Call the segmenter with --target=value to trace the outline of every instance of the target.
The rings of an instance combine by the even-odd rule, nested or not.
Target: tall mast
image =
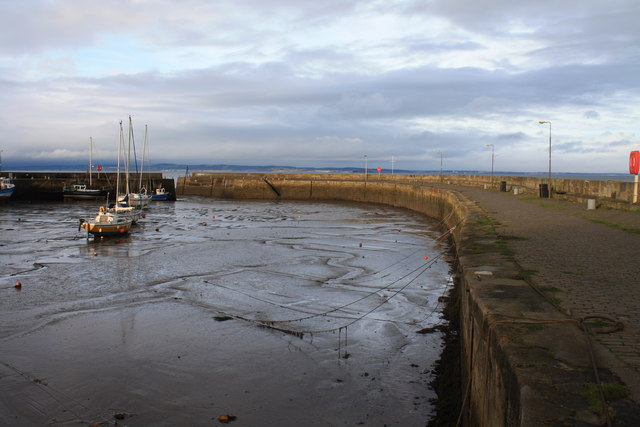
[[[92,188],[92,166],[93,168],[92,161],[92,147],[93,143],[92,141],[92,137],[90,137],[90,146],[89,165],[89,188]]]
[[[145,127],[145,135],[143,149],[143,153],[141,166],[139,180],[139,190],[137,191],[141,192],[142,186],[142,174],[144,169],[145,155],[147,148],[147,135],[148,129],[146,124]]]
[[[117,164],[117,169],[116,192],[116,197],[115,195],[116,206],[118,206],[119,188],[120,163],[120,152],[122,149],[124,144],[124,140],[123,131],[122,121],[120,121],[120,134],[118,146],[117,152],[118,150],[117,159],[118,159]]]
[[[125,171],[126,175],[126,194],[129,195],[130,191],[130,182],[129,184],[130,178],[130,162],[131,148],[133,136],[133,129],[131,116],[129,116],[129,139],[128,144],[127,159]]]

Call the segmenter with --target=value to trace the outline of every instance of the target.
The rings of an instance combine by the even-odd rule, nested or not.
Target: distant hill
[[[261,173],[363,173],[363,168],[351,167],[303,167],[272,165],[257,166],[251,165],[208,164],[155,163],[157,164],[145,165],[145,171],[186,171],[187,167],[190,171],[248,172]],[[3,168],[6,171],[49,171],[72,172],[80,172],[87,171],[87,165],[83,163],[30,162],[19,162],[4,163]],[[112,163],[99,164],[104,172],[112,172],[116,170],[117,165]],[[421,171],[401,170],[397,169],[393,173],[403,174],[416,173],[436,173],[432,171]],[[367,171],[371,174],[377,173],[377,169],[370,169]],[[390,173],[390,170],[383,170],[383,173]],[[98,166],[97,162],[94,166]]]
[[[275,165],[261,165],[207,164],[158,163],[150,165],[145,165],[145,171],[155,172],[172,171],[170,175],[177,176],[185,175],[188,167],[189,172],[208,172],[269,173],[313,173],[317,174],[342,173],[362,174],[365,170],[361,167],[302,167]],[[2,170],[8,172],[14,171],[31,172],[87,172],[87,163],[38,162],[24,161],[12,161],[2,163]],[[573,173],[553,172],[553,178],[584,180],[596,180],[633,181],[633,175],[617,173]],[[531,172],[495,171],[495,176],[522,176],[546,178],[548,172]],[[413,174],[419,175],[428,174],[435,175],[440,174],[441,170],[416,170],[394,169],[394,174],[402,175]],[[490,175],[488,171],[466,170],[443,170],[442,174],[469,175]],[[102,163],[102,172],[115,172],[118,165],[111,163]],[[369,168],[367,172],[371,175],[377,174],[377,168]],[[383,169],[382,174],[391,174],[391,169]]]
[[[270,165],[259,166],[251,165],[207,164],[180,164],[161,163],[152,165],[152,170],[184,170],[188,167],[190,171],[209,171],[232,172],[248,172],[271,173],[294,173],[298,172],[303,173],[364,173],[363,168],[351,167],[298,167],[292,166]],[[399,174],[414,173],[430,173],[426,171],[394,170],[394,172]],[[372,174],[377,173],[377,169],[369,169],[368,173]],[[384,170],[383,173],[390,173],[390,170]]]

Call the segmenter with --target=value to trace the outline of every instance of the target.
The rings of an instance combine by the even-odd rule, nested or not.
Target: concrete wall
[[[564,360],[561,365],[548,360],[555,351],[556,343],[531,342],[533,335],[515,327],[524,316],[552,320],[544,332],[560,338],[560,344],[584,339],[575,327],[561,321],[558,312],[523,280],[519,267],[505,256],[485,214],[471,201],[466,199],[459,193],[442,187],[413,182],[408,176],[392,181],[370,179],[366,182],[353,175],[295,175],[223,174],[198,174],[178,182],[178,194],[238,199],[276,200],[281,199],[310,200],[344,200],[387,204],[410,209],[440,220],[444,231],[448,230],[455,244],[459,274],[460,333],[462,345],[462,375],[466,389],[460,391],[465,397],[463,417],[467,426],[537,426],[569,419],[580,411],[586,412],[586,403],[579,393],[561,392],[553,383],[578,390],[589,381],[588,360],[582,360],[574,367],[575,361]],[[477,272],[489,270],[491,275],[485,277]]]
[[[2,175],[9,175],[16,186],[12,198],[18,200],[63,200],[63,187],[75,184],[88,184],[88,177],[87,173],[41,172],[6,172]],[[152,186],[149,191],[161,187],[175,195],[175,184],[173,179],[164,179],[161,173],[142,173],[143,182],[150,182]],[[103,173],[93,173],[92,180],[94,188],[105,188],[113,196],[116,191],[116,173]],[[131,174],[131,182],[139,182],[139,174]],[[123,187],[121,182],[121,193]]]
[[[633,203],[634,183],[617,181],[595,181],[564,179],[551,179],[552,197],[582,203],[589,199],[595,199],[598,206],[629,210],[640,210],[640,203]],[[525,194],[535,197],[539,196],[539,185],[547,183],[547,179],[528,177],[494,176],[472,175],[408,175],[368,174],[366,182],[370,184],[384,182],[421,184],[428,183],[435,183],[459,185],[499,190],[502,182],[507,192],[515,191],[519,194]],[[359,182],[365,182],[363,174],[251,174],[229,173],[219,174],[195,173],[190,179],[190,186],[214,187],[217,192],[217,187],[233,180],[253,180],[265,177],[269,180],[280,181],[311,181],[315,183],[324,181]],[[182,190],[181,183],[183,178],[178,178],[178,195]],[[202,188],[201,192],[206,193],[206,189]],[[255,198],[264,198],[264,196],[259,196]]]

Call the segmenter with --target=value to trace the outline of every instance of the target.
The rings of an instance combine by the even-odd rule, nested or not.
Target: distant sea
[[[552,179],[566,179],[596,181],[613,181],[634,182],[634,175],[615,173],[552,173]],[[285,169],[281,170],[263,171],[259,171],[248,167],[247,170],[232,170],[234,171],[215,169],[189,169],[188,173],[202,172],[221,173],[229,172],[250,173],[307,173],[324,174],[339,173],[364,174],[364,170],[350,170],[352,171],[324,169],[310,170],[306,169],[302,170]],[[549,173],[539,172],[526,173],[508,171],[510,172],[495,172],[493,176],[498,177],[512,176],[517,177],[532,177],[547,178]],[[467,171],[443,170],[442,174],[465,175],[474,175],[491,176],[490,172],[482,171]],[[394,171],[394,174],[403,175],[414,174],[419,175],[430,174],[435,175],[440,174],[440,171],[413,171],[401,170],[399,171]],[[185,170],[180,171],[174,170],[163,170],[165,178],[175,178],[185,176]],[[376,175],[377,171],[373,170],[369,170],[368,175]],[[382,171],[383,174],[389,175],[392,171]]]
[[[331,174],[335,173],[350,174],[364,174],[364,168],[301,168],[282,166],[205,165],[199,165],[192,167],[173,165],[169,167],[152,167],[146,170],[153,172],[162,172],[166,178],[176,178],[197,172],[240,173],[298,173]],[[565,179],[599,181],[613,181],[634,182],[634,175],[621,173],[574,173],[552,172],[551,176],[555,179]],[[2,171],[4,175],[11,172],[87,172],[87,170],[75,167],[33,167],[13,168],[5,166]],[[548,172],[529,172],[495,171],[493,176],[498,177],[514,176],[548,178]],[[443,170],[441,174],[450,175],[479,175],[488,176],[491,172],[483,171]],[[400,175],[414,174],[419,175],[427,174],[440,175],[440,170],[396,170],[392,173]],[[115,172],[116,167],[104,165],[103,172]],[[371,175],[376,175],[377,171],[373,167],[366,172]],[[384,169],[381,174],[390,175],[392,170]]]

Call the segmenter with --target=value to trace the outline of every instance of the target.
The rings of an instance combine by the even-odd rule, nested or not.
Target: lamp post
[[[548,197],[551,198],[551,122],[547,120],[539,120],[539,124],[549,124],[549,145],[548,162],[549,166],[547,167],[549,168],[548,175],[549,186],[548,191]]]
[[[487,148],[488,147],[490,146],[492,150],[491,165],[491,187],[493,187],[494,175],[494,144],[486,144]]]
[[[441,183],[443,180],[443,153],[440,151],[436,153],[440,155],[440,177]]]
[[[365,181],[367,180],[368,176],[368,161],[366,153],[364,156],[365,164]]]

